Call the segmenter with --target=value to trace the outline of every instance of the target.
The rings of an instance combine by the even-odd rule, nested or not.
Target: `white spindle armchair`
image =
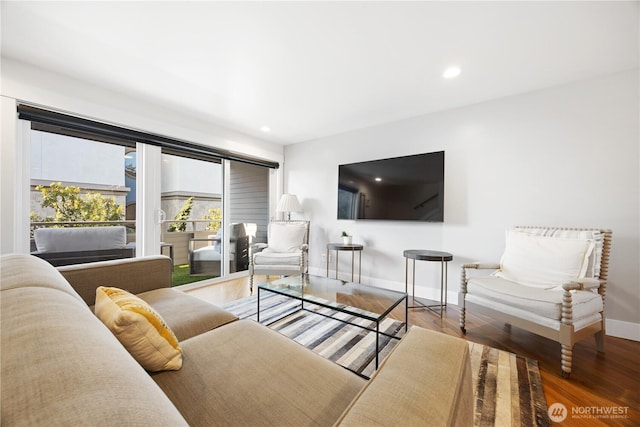
[[[268,244],[258,243],[251,245],[249,257],[249,279],[250,291],[253,292],[254,274],[275,275],[285,275],[306,274],[308,269],[308,263],[309,221],[271,221],[268,226],[267,235]]]
[[[611,230],[537,227],[517,227],[507,231],[505,251],[500,264],[477,263],[467,264],[462,266],[459,299],[461,330],[466,333],[466,311],[483,314],[561,343],[561,367],[563,377],[569,377],[572,370],[573,345],[584,338],[595,336],[597,351],[604,352],[605,319],[604,314],[604,303],[612,234]],[[487,269],[496,270],[490,275],[469,274],[474,271]]]

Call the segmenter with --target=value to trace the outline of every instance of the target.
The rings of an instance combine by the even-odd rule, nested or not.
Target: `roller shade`
[[[20,104],[17,109],[19,118],[40,125],[37,129],[89,139],[110,142],[117,141],[123,145],[135,146],[136,142],[144,143],[162,147],[164,153],[180,155],[202,160],[218,162],[223,159],[230,160],[271,168],[279,168],[278,163],[222,149],[197,144],[150,133],[134,130],[39,108],[27,105]]]

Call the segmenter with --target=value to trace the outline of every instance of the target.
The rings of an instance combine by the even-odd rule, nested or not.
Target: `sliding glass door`
[[[269,168],[226,160],[218,162],[208,161],[171,154],[162,154],[161,208],[165,215],[162,230],[161,246],[170,248],[174,256],[174,284],[185,284],[248,270],[250,244],[265,241],[269,214]]]
[[[174,286],[222,276],[229,272],[230,263],[223,261],[229,257],[225,252],[225,239],[223,233],[223,170],[221,162],[206,161],[170,154],[163,154],[161,164],[161,208],[164,213],[161,236],[161,247],[173,254],[174,268]]]
[[[19,128],[24,129],[21,138],[26,147],[23,156],[30,169],[22,182],[29,181],[30,252],[50,261],[64,252],[56,265],[63,265],[129,257],[162,254],[171,256],[174,267],[174,286],[246,271],[249,264],[249,248],[252,243],[266,241],[266,232],[270,214],[270,190],[275,187],[277,163],[252,158],[223,150],[188,143],[33,108],[19,106]]]
[[[131,159],[135,159],[135,149],[115,143],[109,143],[50,132],[46,128],[34,126],[30,132],[30,244],[32,253],[56,265],[63,265],[121,258],[134,256],[136,236],[135,219],[130,216],[131,205],[135,206],[135,193],[129,185],[128,175],[135,174],[135,163],[131,164]]]

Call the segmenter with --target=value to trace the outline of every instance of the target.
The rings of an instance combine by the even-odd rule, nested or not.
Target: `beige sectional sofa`
[[[19,425],[210,426],[312,425],[323,426],[399,425],[468,426],[473,422],[473,401],[468,347],[465,341],[415,327],[402,339],[371,380],[367,381],[252,320],[237,320],[232,314],[170,287],[171,261],[166,257],[146,257],[56,268],[35,257],[26,255],[8,255],[0,258],[1,372],[1,420],[3,426]],[[178,337],[183,353],[182,367],[178,370],[147,373],[91,311],[97,286],[118,287],[137,294],[156,310]]]

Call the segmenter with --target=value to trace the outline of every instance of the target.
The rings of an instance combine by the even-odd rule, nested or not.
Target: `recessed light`
[[[382,180],[382,178],[378,177],[376,177],[375,180],[377,182],[381,182]]]
[[[457,77],[461,72],[461,69],[457,67],[453,66],[448,68],[444,71],[443,76],[444,78],[449,79]]]
[[[261,131],[266,133],[270,132],[271,129],[267,126],[262,126],[260,129]]]

